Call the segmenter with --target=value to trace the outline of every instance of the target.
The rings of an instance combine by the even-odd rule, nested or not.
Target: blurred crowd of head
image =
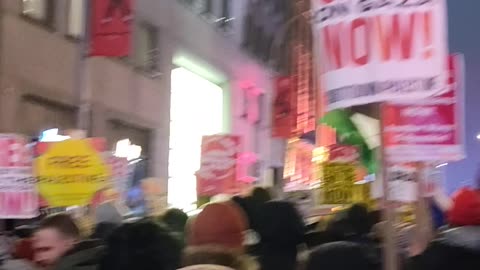
[[[200,212],[194,216],[189,216],[180,209],[168,209],[160,216],[126,221],[112,203],[105,203],[92,210],[90,222],[62,213],[46,217],[34,226],[19,226],[8,237],[5,231],[2,236],[0,246],[0,270],[24,270],[37,269],[60,270],[161,270],[187,269],[280,270],[306,270],[383,269],[386,226],[380,210],[371,210],[364,204],[353,204],[328,216],[320,217],[307,225],[294,203],[284,200],[273,199],[268,189],[256,188],[246,196],[225,197],[203,205]],[[413,270],[480,269],[480,192],[464,188],[454,195],[447,209],[433,200],[428,202],[432,235],[429,239],[417,225],[397,225],[389,232],[394,234],[399,269]],[[428,239],[422,246],[419,239]]]

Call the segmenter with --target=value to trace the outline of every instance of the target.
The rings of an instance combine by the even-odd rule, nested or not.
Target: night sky
[[[476,181],[477,168],[480,164],[480,141],[476,139],[477,133],[480,133],[480,37],[478,29],[480,17],[480,1],[476,0],[448,0],[449,32],[449,42],[450,52],[454,53],[459,52],[465,55],[466,72],[465,77],[466,78],[465,101],[466,125],[465,134],[467,157],[465,160],[455,163],[451,163],[446,167],[447,175],[446,187],[450,193],[461,187],[467,185],[474,185]]]

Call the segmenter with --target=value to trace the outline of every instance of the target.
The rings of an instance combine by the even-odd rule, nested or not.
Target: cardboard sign
[[[22,136],[11,134],[0,134],[0,218],[8,218],[17,219],[32,218],[38,216],[39,201],[34,178],[33,178],[31,165],[32,155],[27,146],[26,141]]]
[[[387,158],[391,162],[397,163],[402,162],[433,161],[443,162],[460,160],[465,156],[463,138],[464,125],[463,120],[463,58],[460,54],[449,57],[449,80],[450,90],[443,95],[414,101],[397,101],[385,104],[382,108],[384,127],[383,133]]]
[[[95,139],[91,139],[73,140],[51,143],[41,148],[45,150],[35,161],[35,171],[38,181],[38,188],[41,195],[48,203],[50,207],[75,206],[84,206],[90,203],[95,194],[110,184],[111,171],[105,163],[101,155],[103,149],[99,149]]]
[[[403,98],[422,98],[446,92],[446,60],[448,55],[446,8],[446,0],[413,0],[409,1],[399,0],[387,1],[341,0],[312,0],[314,41],[317,65],[322,86],[326,93],[328,110]]]

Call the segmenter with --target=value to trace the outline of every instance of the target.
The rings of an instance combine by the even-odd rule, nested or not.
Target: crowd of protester
[[[60,270],[171,270],[179,269],[194,270],[220,270],[224,269],[237,270],[378,270],[383,268],[383,225],[378,211],[369,211],[366,206],[358,204],[338,212],[327,222],[307,226],[293,203],[280,200],[272,200],[267,190],[257,187],[249,196],[239,196],[205,205],[198,215],[190,217],[179,209],[169,209],[160,217],[143,219],[134,221],[124,220],[112,204],[104,204],[95,209],[95,226],[89,233],[89,237],[85,237],[84,226],[79,226],[77,220],[65,213],[46,217],[35,228],[21,227],[15,230],[15,240],[7,242],[7,238],[0,239],[0,270],[30,270],[37,269]],[[419,244],[410,227],[398,231],[398,255],[401,269],[409,270],[480,269],[480,193],[465,188],[455,195],[449,208],[441,210],[440,216],[446,215],[447,226],[440,221],[435,223],[436,233],[428,245],[423,246]]]

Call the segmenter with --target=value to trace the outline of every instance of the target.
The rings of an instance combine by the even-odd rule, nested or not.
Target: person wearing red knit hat
[[[184,267],[196,265],[209,264],[220,265],[232,268],[232,264],[237,265],[236,270],[254,270],[258,269],[258,265],[255,260],[245,254],[244,239],[245,232],[248,230],[248,221],[245,214],[242,210],[231,201],[207,204],[202,211],[195,217],[191,219],[187,225],[187,248],[184,253],[183,265]]]
[[[231,202],[225,202],[223,203],[215,203],[207,205],[197,217],[191,221],[188,236],[188,244],[191,246],[214,245],[218,245],[233,249],[243,249],[244,234],[248,229],[248,220],[247,222],[244,212]]]
[[[455,194],[453,201],[453,205],[448,214],[449,224],[456,227],[463,226],[480,226],[480,194],[476,191],[469,189],[464,188]]]
[[[453,269],[457,270],[480,269],[480,193],[472,189],[464,188],[459,191],[453,196],[452,205],[448,212],[448,222],[451,228],[446,231],[437,239],[432,242],[423,253],[415,252],[409,261],[408,270],[440,270]]]

